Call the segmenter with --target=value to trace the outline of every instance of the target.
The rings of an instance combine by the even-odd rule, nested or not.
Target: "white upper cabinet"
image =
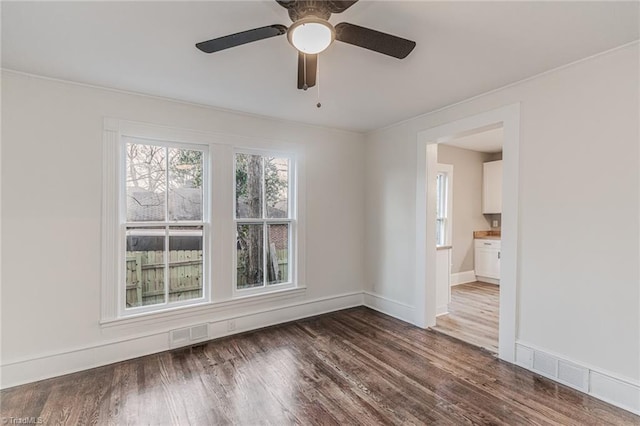
[[[483,179],[482,208],[483,214],[502,214],[502,160],[498,161],[488,162],[483,164]]]

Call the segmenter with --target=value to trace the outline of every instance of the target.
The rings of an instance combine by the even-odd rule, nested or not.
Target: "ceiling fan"
[[[298,51],[298,77],[297,88],[305,90],[316,85],[317,64],[318,54],[327,48],[335,40],[350,44],[400,59],[404,58],[414,49],[416,42],[349,23],[341,23],[334,26],[328,22],[332,13],[342,13],[358,1],[324,0],[275,0],[279,5],[287,9],[293,24],[288,28],[283,25],[277,24],[253,29],[197,43],[196,47],[206,53],[212,53],[233,47],[256,41],[286,34],[289,41]]]

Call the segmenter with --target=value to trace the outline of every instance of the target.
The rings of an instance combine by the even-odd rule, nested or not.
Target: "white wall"
[[[492,229],[489,215],[483,215],[482,208],[483,163],[489,160],[493,155],[438,143],[438,163],[453,164],[453,186],[452,193],[453,197],[452,238],[452,260],[451,273],[458,273],[474,270],[474,244],[473,232]]]
[[[166,330],[207,321],[214,336],[223,334],[224,318],[236,317],[239,330],[360,303],[363,277],[366,291],[400,310],[415,307],[415,228],[416,138],[419,131],[516,102],[521,102],[518,340],[528,345],[637,383],[640,379],[639,168],[638,44],[634,44],[513,86],[373,133],[364,140],[357,134],[266,119],[158,99],[86,87],[2,72],[2,385],[6,386],[168,348]],[[225,306],[169,321],[130,324],[126,327],[102,327],[98,324],[100,307],[100,245],[102,122],[103,116],[291,143],[305,149],[307,174],[307,292],[286,299]]]
[[[414,255],[415,245],[415,203],[411,194],[415,194],[416,181],[415,176],[415,142],[415,135],[409,135],[407,122],[397,126],[381,130],[368,136],[365,154],[366,158],[366,237],[365,252],[366,290],[402,305],[413,306],[415,275]]]
[[[366,250],[367,292],[414,307],[415,188],[417,135],[420,131],[517,102],[521,102],[519,185],[519,223],[518,340],[570,360],[636,383],[640,381],[639,202],[639,48],[635,44],[586,60],[504,89],[368,134],[366,149]]]
[[[2,77],[2,364],[2,385],[6,386],[169,348],[167,330],[203,322],[210,323],[213,338],[227,332],[221,319],[238,318],[238,331],[362,303],[364,226],[364,137],[360,134],[267,119],[165,100],[3,72]],[[175,319],[108,327],[100,327],[102,130],[105,116],[172,127],[255,138],[264,146],[282,142],[290,144],[303,152],[306,177],[306,291],[280,300],[271,299],[218,307]]]

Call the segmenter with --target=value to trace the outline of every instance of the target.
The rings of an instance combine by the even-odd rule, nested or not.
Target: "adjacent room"
[[[500,246],[502,213],[502,155],[504,132],[502,127],[477,129],[472,133],[437,144],[436,225],[436,242],[438,261],[436,265],[437,277],[442,279],[437,286],[437,317],[434,329],[485,349],[493,353],[498,354],[500,261],[502,255]]]
[[[1,1],[0,310],[0,417],[3,424],[253,425],[258,424],[640,424],[640,3],[636,1],[520,1],[516,2],[284,0],[238,1]]]

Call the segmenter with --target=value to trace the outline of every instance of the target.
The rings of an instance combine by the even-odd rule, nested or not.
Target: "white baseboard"
[[[630,412],[640,415],[640,383],[634,383],[632,380],[616,377],[610,373],[605,373],[569,360],[557,355],[549,353],[526,343],[516,342],[516,364],[531,371],[568,386]]]
[[[468,283],[477,281],[474,269],[469,271],[465,271],[451,274],[451,286]]]
[[[437,306],[436,309],[436,316],[440,316],[443,315],[448,314],[448,305],[445,305],[441,306]]]
[[[477,281],[478,281],[491,284],[500,285],[500,280],[498,279],[477,276]]]
[[[364,291],[364,305],[370,308],[393,317],[413,324],[414,318],[414,307],[367,291]]]
[[[23,384],[110,364],[171,349],[225,336],[348,308],[363,305],[363,295],[360,291],[347,294],[306,301],[298,301],[282,306],[263,311],[242,314],[236,317],[226,317],[221,320],[205,322],[208,337],[188,340],[183,345],[171,343],[170,337],[173,330],[152,333],[147,335],[124,338],[120,341],[104,343],[95,346],[6,363],[0,366],[1,388],[3,389]],[[235,328],[232,332],[228,330],[228,320],[235,320]]]

